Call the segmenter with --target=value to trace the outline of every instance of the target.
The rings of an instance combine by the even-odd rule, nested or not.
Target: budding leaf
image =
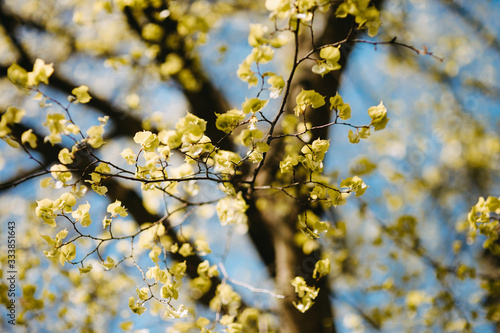
[[[387,118],[387,110],[381,101],[381,103],[377,106],[373,106],[368,109],[368,113],[370,117],[372,120],[370,125],[373,126],[375,131],[379,130],[384,129],[389,120],[389,118]]]
[[[75,95],[78,102],[83,104],[87,103],[91,100],[91,96],[88,93],[88,87],[84,85],[81,86],[72,90],[72,94]]]

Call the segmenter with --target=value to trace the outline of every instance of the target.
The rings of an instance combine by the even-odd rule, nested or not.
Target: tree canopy
[[[6,307],[0,320],[4,330],[103,332],[320,332],[407,331],[492,332],[500,328],[500,205],[499,180],[500,145],[497,61],[500,57],[498,5],[490,1],[408,0],[270,0],[253,2],[244,0],[94,0],[90,1],[4,0],[0,2],[0,212],[2,219],[0,302]]]

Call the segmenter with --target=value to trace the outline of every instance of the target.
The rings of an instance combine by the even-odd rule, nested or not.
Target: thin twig
[[[263,293],[268,294],[274,297],[279,299],[283,299],[286,297],[285,295],[277,294],[275,292],[265,289],[260,288],[256,288],[250,285],[230,278],[223,264],[224,263],[219,263],[219,266],[223,275],[226,280],[231,282],[232,283],[243,287],[250,290],[250,291],[258,293]]]
[[[395,37],[389,41],[381,42],[365,40],[366,39],[351,39],[350,42],[361,43],[369,44],[374,45],[376,51],[377,44],[378,45],[393,45],[409,49],[413,51],[419,55],[428,55],[442,62],[444,61],[444,59],[439,57],[428,51],[427,47],[424,44],[423,49],[419,49],[411,45],[403,43],[397,42],[396,39],[398,37]]]

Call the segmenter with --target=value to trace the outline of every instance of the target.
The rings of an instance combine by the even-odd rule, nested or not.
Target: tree
[[[382,12],[384,1],[268,1],[258,4],[236,1],[123,1],[61,4],[49,2],[1,3],[0,20],[6,52],[0,71],[5,92],[0,132],[9,161],[0,187],[9,206],[5,230],[16,235],[17,325],[54,331],[91,331],[142,328],[177,331],[281,332],[330,332],[350,330],[428,330],[468,331],[498,326],[498,217],[500,206],[493,189],[498,183],[499,136],[485,119],[496,119],[494,112],[481,118],[467,111],[468,88],[486,100],[481,105],[495,105],[492,82],[469,76],[468,64],[479,66],[469,46],[455,34],[434,42],[424,27],[412,28],[412,18],[458,15],[449,23],[436,25],[446,30],[464,20],[478,40],[472,47],[493,58],[499,54],[495,36],[477,18],[476,10],[497,8],[489,4],[463,5],[445,0],[426,3],[431,10],[421,12],[405,1],[390,1]],[[357,87],[362,103],[344,87],[345,78],[363,68],[366,62],[372,67]],[[245,41],[225,44],[222,36],[240,25],[230,19],[246,23]],[[490,266],[474,263],[476,237]],[[404,84],[414,89],[413,81],[430,85],[423,95],[399,88]],[[10,307],[9,283],[2,280],[2,303]],[[378,59],[371,61],[350,52],[362,48]],[[9,203],[12,195],[25,195],[29,201]],[[7,252],[1,254],[3,268],[10,264]],[[445,60],[429,51],[430,42]],[[221,58],[219,68],[207,58]],[[356,146],[366,147],[364,152],[354,151]],[[250,271],[251,280],[239,271]],[[391,94],[392,83],[400,89]],[[394,102],[406,98],[409,104]]]

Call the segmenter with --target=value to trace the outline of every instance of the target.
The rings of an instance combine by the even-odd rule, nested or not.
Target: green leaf
[[[103,266],[108,270],[112,269],[115,265],[115,261],[110,257],[109,256],[107,257],[105,262],[103,262]]]
[[[121,202],[119,200],[115,200],[115,202],[111,204],[109,204],[107,208],[107,212],[111,214],[112,217],[116,217],[118,215],[124,217],[128,215],[125,208],[121,206]]]
[[[242,132],[241,137],[241,143],[245,146],[251,146],[255,141],[260,139],[263,138],[263,132],[257,129],[251,130],[247,129]]]
[[[258,46],[268,42],[267,38],[263,37],[267,32],[267,27],[266,27],[261,24],[250,24],[250,30],[248,38],[248,42],[250,46],[254,47],[258,47]]]
[[[216,172],[225,173],[232,173],[234,170],[236,164],[241,160],[240,156],[236,153],[231,151],[220,150],[214,155],[215,168],[214,168]]]
[[[177,122],[175,127],[177,132],[181,135],[181,140],[182,144],[189,145],[194,143],[198,143],[202,138],[206,129],[206,121],[190,113],[189,113],[184,117]]]
[[[88,138],[87,142],[94,148],[100,148],[104,143],[103,137],[104,131],[103,125],[102,124],[98,126],[91,126],[87,131]]]
[[[91,96],[88,93],[89,88],[87,86],[83,85],[82,86],[75,88],[72,90],[72,94],[75,95],[78,102],[83,104],[87,103],[91,100]]]
[[[188,243],[183,243],[178,252],[178,253],[184,257],[190,256],[194,254],[192,246]]]
[[[120,323],[120,329],[124,331],[128,331],[132,330],[133,326],[133,322],[131,321],[128,321]]]
[[[216,114],[217,118],[216,123],[216,128],[226,133],[230,133],[237,127],[239,123],[245,119],[245,114],[241,111],[236,109],[232,109],[222,114]]]
[[[173,265],[170,269],[171,274],[175,276],[176,278],[181,279],[184,275],[186,271],[187,268],[186,261],[182,261],[184,262],[180,262]]]
[[[141,131],[136,133],[133,139],[135,143],[141,144],[141,145],[146,151],[150,152],[157,148],[159,145],[159,141],[160,143],[158,136],[149,131]]]
[[[266,45],[259,45],[261,46],[254,47],[251,54],[251,57],[255,62],[260,63],[266,63],[272,60],[274,56],[274,51],[270,46]]]
[[[195,324],[197,328],[202,328],[210,324],[210,320],[208,319],[203,317],[199,317],[196,321],[196,323]]]
[[[354,166],[351,167],[350,172],[353,174],[360,175],[358,176],[366,175],[370,174],[378,166],[375,164],[370,160],[366,157],[360,157],[356,162]]]
[[[173,308],[170,306],[168,306],[166,311],[165,312],[165,316],[168,318],[182,318],[187,316],[188,314],[188,310],[186,306],[182,304],[178,307],[178,309]]]
[[[244,113],[250,113],[250,112],[254,113],[260,111],[267,104],[267,100],[261,100],[257,98],[250,98],[245,101],[242,105],[242,109]]]
[[[319,108],[325,104],[325,97],[313,90],[303,90],[297,95],[296,100],[297,105],[295,108],[295,115],[298,116],[301,114],[303,114],[308,106],[312,106],[314,108]]]
[[[159,256],[162,252],[161,248],[158,246],[154,246],[150,252],[149,255],[150,259],[156,264],[158,262],[159,258]]]
[[[144,287],[140,289],[136,288],[136,292],[140,300],[146,300],[148,297],[149,292],[149,288],[148,287]]]
[[[54,71],[53,64],[45,64],[45,62],[41,59],[36,59],[36,60],[33,67],[33,71],[28,73],[28,86],[35,86],[39,84],[39,82],[44,82],[42,83],[49,84],[48,79],[52,74]]]
[[[318,279],[330,273],[331,267],[331,265],[329,259],[323,259],[325,260],[320,260],[316,262],[314,271],[313,272],[313,278]]]
[[[270,98],[277,98],[282,92],[285,86],[285,83],[281,75],[272,75],[268,78],[267,83],[271,85],[271,89]]]
[[[79,271],[81,275],[82,274],[88,273],[92,270],[93,266],[91,264],[87,265],[89,266],[79,267]]]
[[[129,306],[132,311],[137,314],[140,315],[146,311],[146,309],[142,303],[141,304],[139,300],[136,302],[134,298],[135,297],[130,297],[129,300]]]
[[[212,252],[206,240],[199,239],[195,241],[195,246],[197,253],[198,251],[200,256],[204,256]]]
[[[178,73],[182,70],[184,65],[184,61],[180,56],[175,53],[171,53],[166,56],[165,61],[165,62],[160,65],[160,74],[167,77],[170,76],[174,75]]]
[[[339,18],[344,18],[348,15],[349,11],[349,6],[348,4],[344,2],[345,3],[340,4],[337,9],[335,13],[335,15]]]
[[[161,297],[164,298],[172,298],[177,300],[179,295],[178,290],[172,283],[167,283],[163,285],[160,291]]]
[[[389,118],[387,118],[387,110],[383,104],[383,102],[381,102],[378,106],[374,106],[369,108],[368,110],[368,114],[372,119],[370,125],[373,126],[375,131],[377,131],[385,128],[385,127],[388,122]]]
[[[339,115],[340,118],[344,120],[347,120],[351,118],[351,109],[349,104],[343,104],[343,105],[338,107]]]
[[[250,87],[257,85],[259,81],[255,74],[251,69],[251,64],[253,60],[247,58],[243,63],[239,65],[237,72],[238,77],[243,81],[246,81]]]
[[[320,51],[320,57],[326,60],[329,64],[333,65],[337,63],[340,59],[341,54],[340,53],[339,47],[327,46],[329,47],[322,48]]]
[[[174,130],[163,130],[159,132],[158,137],[161,143],[167,145],[170,149],[174,149],[179,147],[182,143],[181,138],[182,140],[182,135],[178,132]]]
[[[71,164],[73,161],[73,159],[68,149],[66,148],[64,148],[59,152],[58,157],[59,161],[63,164]]]
[[[249,206],[246,203],[242,196],[242,192],[238,192],[238,193],[235,197],[229,196],[219,200],[216,207],[217,214],[222,225],[235,224],[246,224],[248,219],[245,213]]]
[[[25,109],[20,109],[13,106],[8,106],[6,112],[2,115],[1,119],[3,119],[1,121],[6,123],[7,124],[21,123],[22,120],[26,113]]]
[[[44,235],[40,235],[51,247],[55,247],[56,243],[57,242],[50,237],[51,236]]]
[[[347,120],[351,118],[351,109],[349,104],[344,103],[341,96],[337,92],[335,96],[330,98],[330,110],[331,110],[335,108],[338,112],[339,117],[344,120]]]
[[[7,76],[10,81],[14,84],[21,87],[26,87],[28,83],[28,74],[26,70],[20,66],[15,63],[14,63],[8,68],[7,72]]]
[[[349,177],[342,181],[340,185],[342,187],[346,187],[351,189],[351,190],[356,192],[356,196],[358,197],[364,194],[364,193],[368,187],[362,180],[362,179],[357,176],[353,176],[355,177]]]
[[[295,166],[299,163],[298,159],[295,157],[289,155],[282,161],[280,161],[280,171],[283,173],[289,173],[293,171],[294,167]]]
[[[356,132],[354,132],[351,130],[349,130],[348,137],[350,142],[353,143],[359,143],[360,139],[360,137],[357,129]]]
[[[37,138],[35,134],[33,134],[33,130],[31,129],[30,129],[26,131],[21,135],[21,141],[22,143],[26,143],[27,142],[30,146],[32,148],[36,148],[37,144],[36,145]]]
[[[65,263],[66,262],[71,262],[76,256],[76,247],[74,243],[70,243],[61,247],[60,252],[60,262],[63,267]]]

